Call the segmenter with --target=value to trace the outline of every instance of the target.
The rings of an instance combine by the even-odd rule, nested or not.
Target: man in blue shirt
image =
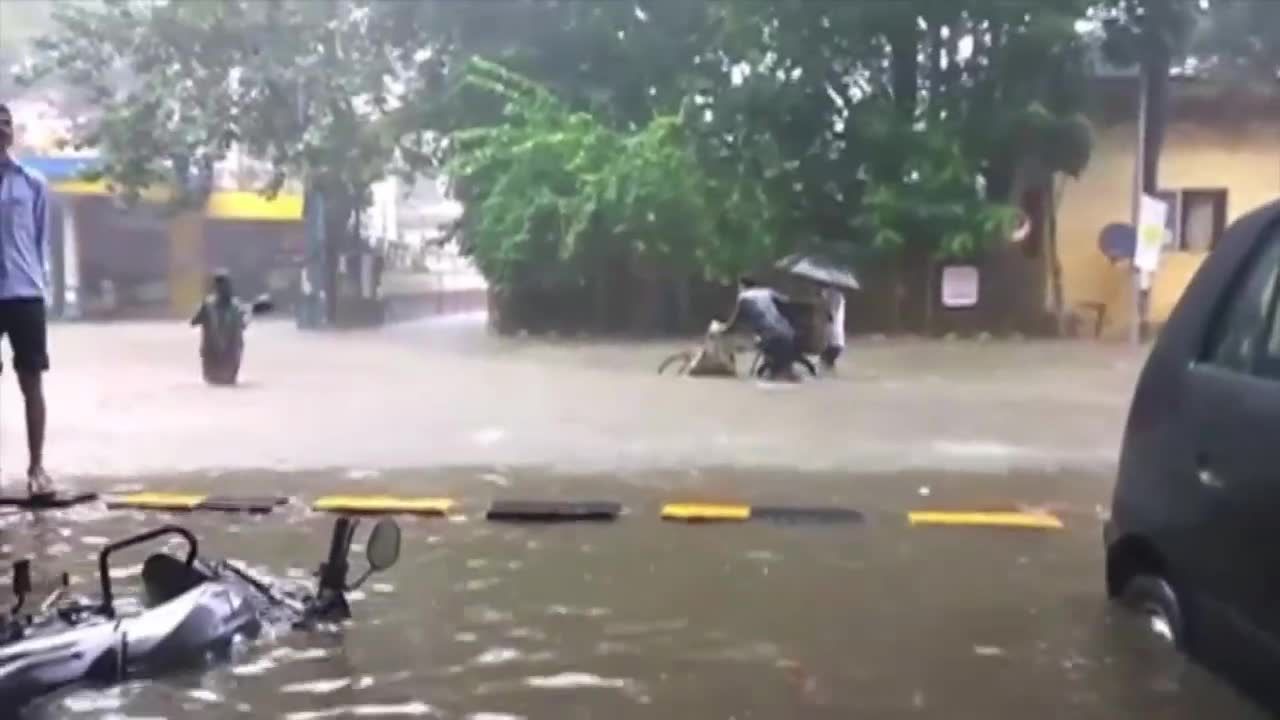
[[[49,226],[47,188],[43,178],[16,161],[11,152],[14,140],[14,126],[11,112],[7,106],[0,104],[0,336],[7,336],[12,350],[13,364],[24,399],[29,455],[28,490],[33,496],[52,494],[53,487],[43,463],[46,410],[42,386],[42,374],[50,368],[47,347],[46,304],[47,251]]]

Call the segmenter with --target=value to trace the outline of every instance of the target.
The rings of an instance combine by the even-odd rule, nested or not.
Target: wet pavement
[[[243,389],[213,390],[198,383],[194,337],[179,324],[63,325],[52,330],[50,465],[67,483],[95,490],[148,489],[300,496],[370,492],[454,497],[462,502],[461,519],[406,519],[403,562],[359,593],[353,624],[336,634],[293,634],[244,650],[229,667],[108,690],[86,689],[52,699],[32,712],[38,718],[433,717],[479,720],[610,718],[1002,718],[1263,717],[1223,683],[1171,653],[1140,621],[1112,608],[1103,597],[1101,531],[1129,394],[1142,357],[1124,347],[1032,342],[857,341],[840,376],[794,386],[656,377],[656,366],[677,344],[492,339],[470,318],[352,333],[301,335],[285,322],[252,327]],[[200,514],[177,517],[201,535],[203,548],[300,581],[311,577],[332,521],[293,504],[265,518]],[[5,559],[31,555],[78,575],[77,591],[92,594],[93,559],[101,544],[172,516],[86,507],[61,513],[0,515],[0,551]],[[657,508],[677,500],[853,507],[867,514],[863,524],[684,526],[660,522]],[[476,519],[493,498],[618,500],[628,512],[613,524],[540,527],[490,524]],[[1067,522],[1062,532],[906,527],[908,509],[1051,509]],[[11,477],[23,462],[17,393],[6,388],[0,410],[4,465]],[[121,582],[135,581],[140,555],[122,561]]]
[[[1100,478],[1077,475],[972,476],[917,473],[856,478],[730,470],[571,476],[480,469],[361,474],[364,487],[452,495],[462,502],[462,519],[406,519],[402,562],[358,593],[353,623],[338,634],[292,634],[245,649],[231,665],[174,679],[65,694],[36,708],[31,718],[259,717],[614,718],[1134,718],[1264,717],[1218,680],[1176,656],[1136,619],[1108,605],[1101,590]],[[260,569],[303,581],[314,571],[331,519],[293,506],[267,517],[200,514],[180,516],[85,509],[39,517],[9,516],[1,530],[7,555],[31,553],[74,571],[84,592],[92,590],[93,557],[104,540],[176,517],[198,531],[206,552],[227,554]],[[757,503],[795,497],[801,487],[810,501],[855,507],[868,514],[862,525],[681,525],[656,519],[662,501],[732,498]],[[907,527],[902,511],[1003,497],[1025,506],[1054,508],[1068,523],[1062,532]],[[616,523],[551,526],[501,525],[476,519],[491,497],[611,497],[629,509]],[[319,493],[353,484],[349,472],[267,476],[284,493]],[[166,488],[205,488],[213,480],[228,492],[245,492],[264,482],[256,473],[164,478]],[[137,572],[141,553],[121,559],[122,577]]]
[[[657,364],[678,345],[667,343],[596,343],[493,340],[473,318],[363,332],[302,334],[283,321],[250,327],[243,388],[209,389],[199,382],[194,334],[180,323],[57,326],[53,330],[48,464],[59,476],[121,475],[212,469],[404,468],[487,465],[550,466],[573,471],[730,466],[866,472],[925,467],[998,471],[1072,467],[1105,471],[1114,464],[1129,396],[1142,357],[1125,347],[1049,342],[992,342],[854,341],[840,376],[794,386],[759,386],[745,380],[700,380],[656,376]],[[0,404],[4,467],[11,476],[24,466],[20,403],[7,383]]]

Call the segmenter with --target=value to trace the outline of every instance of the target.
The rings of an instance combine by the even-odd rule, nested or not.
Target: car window
[[[1275,333],[1263,333],[1264,327],[1270,317],[1280,263],[1280,234],[1273,230],[1270,237],[1266,239],[1241,277],[1242,282],[1235,283],[1232,287],[1233,294],[1216,319],[1211,331],[1205,360],[1215,365],[1242,372],[1252,372],[1259,357],[1259,347],[1266,337],[1269,346],[1275,344],[1277,364],[1280,364],[1280,337]]]
[[[1260,375],[1273,379],[1280,380],[1280,312],[1273,302],[1267,322],[1268,326],[1263,349],[1256,372]],[[1272,244],[1280,247],[1280,239],[1276,239]],[[1280,229],[1276,234],[1280,237]]]

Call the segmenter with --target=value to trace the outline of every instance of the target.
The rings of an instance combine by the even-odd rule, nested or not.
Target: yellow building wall
[[[204,219],[199,212],[187,211],[174,216],[170,224],[170,293],[171,311],[178,316],[192,312],[204,296],[207,284],[205,262],[204,229]]]
[[[1103,228],[1112,222],[1130,223],[1136,133],[1132,123],[1099,129],[1090,165],[1078,180],[1067,181],[1059,211],[1059,256],[1063,272],[1064,299],[1069,309],[1087,301],[1107,303],[1106,335],[1122,335],[1128,327],[1132,308],[1131,281],[1127,263],[1111,264],[1098,249],[1098,238]],[[1280,129],[1261,125],[1223,129],[1177,122],[1169,128],[1161,163],[1159,186],[1163,189],[1198,188],[1227,188],[1227,224],[1256,207],[1280,198]],[[1154,279],[1150,300],[1150,320],[1157,325],[1164,322],[1203,260],[1203,254],[1180,252],[1166,254]]]

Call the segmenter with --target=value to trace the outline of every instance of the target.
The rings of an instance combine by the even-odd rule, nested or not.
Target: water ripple
[[[591,673],[579,672],[566,672],[551,676],[539,676],[529,677],[524,680],[524,684],[531,688],[556,690],[563,689],[603,688],[614,689],[625,689],[631,685],[632,681],[621,678],[606,678]]]
[[[351,686],[353,681],[349,678],[335,678],[331,679],[319,679],[288,684],[280,687],[279,692],[289,694],[328,694]]]
[[[435,708],[418,700],[399,704],[367,704],[340,706],[320,710],[291,712],[284,715],[285,720],[321,720],[325,718],[350,717],[415,717],[440,715]]]
[[[505,647],[495,647],[487,650],[473,660],[472,664],[483,666],[494,666],[509,663],[517,660],[521,658],[523,654],[518,649]]]

